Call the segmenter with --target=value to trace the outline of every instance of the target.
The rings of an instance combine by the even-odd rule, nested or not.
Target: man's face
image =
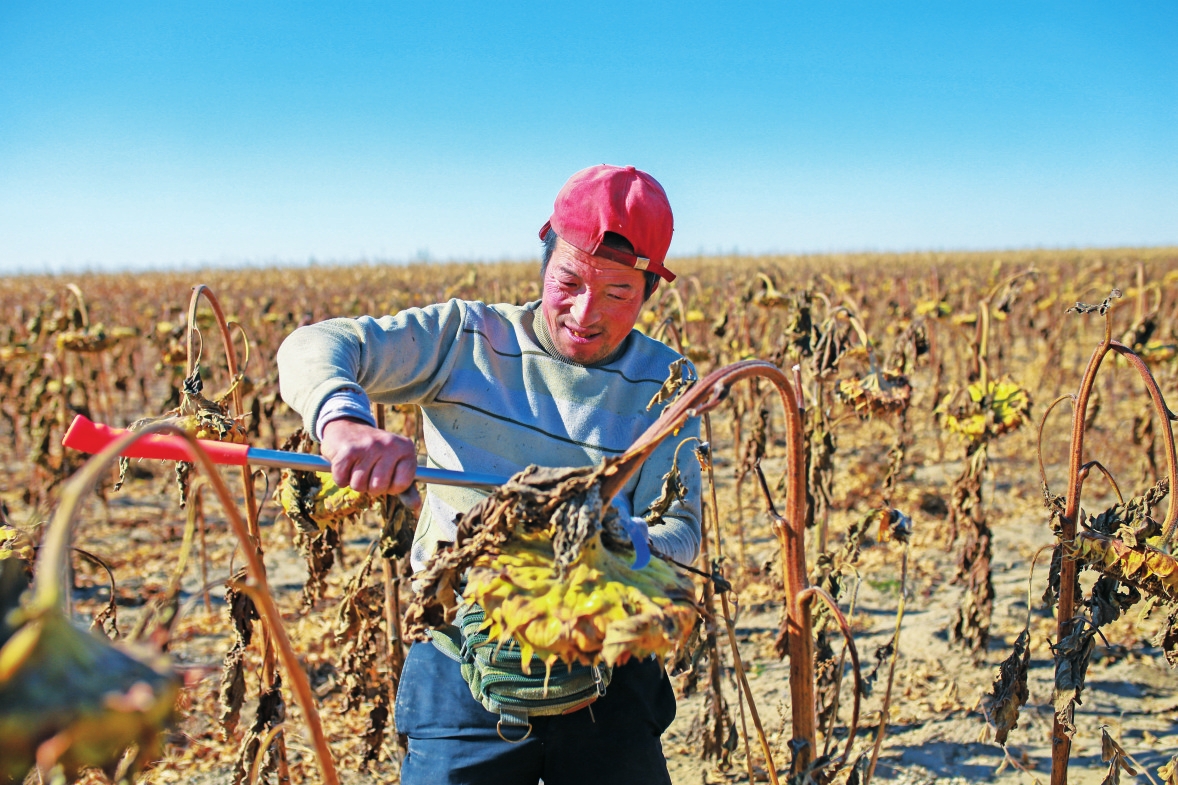
[[[543,281],[542,314],[549,334],[558,351],[567,358],[582,364],[593,364],[609,356],[622,342],[634,326],[644,301],[644,277],[642,272],[622,264],[588,254],[558,238]]]

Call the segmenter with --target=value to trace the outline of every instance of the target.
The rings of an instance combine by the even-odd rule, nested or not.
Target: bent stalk
[[[786,515],[774,522],[774,530],[779,542],[785,589],[785,631],[788,637],[793,743],[796,752],[790,770],[794,775],[807,771],[816,758],[817,727],[812,626],[810,608],[800,599],[808,584],[805,556],[805,522],[806,504],[802,422],[793,385],[780,368],[766,361],[747,360],[714,371],[680,396],[605,473],[601,492],[603,500],[612,499],[664,438],[675,432],[687,418],[704,414],[720,405],[735,382],[752,377],[765,378],[774,384],[782,400],[786,430]]]
[[[1067,495],[1064,511],[1060,518],[1060,548],[1075,541],[1082,488],[1089,469],[1100,464],[1084,461],[1083,443],[1089,402],[1097,373],[1104,358],[1110,351],[1122,355],[1141,377],[1159,418],[1164,424],[1162,431],[1166,452],[1168,481],[1171,492],[1178,486],[1178,469],[1171,423],[1175,416],[1168,408],[1151,373],[1139,356],[1126,346],[1112,339],[1110,313],[1106,308],[1104,336],[1089,360],[1073,409]],[[1075,620],[1077,562],[1066,556],[1061,560],[1057,630],[1057,640],[1064,640]],[[1053,727],[1051,785],[1066,785],[1071,739],[1063,722],[1057,712]],[[1178,507],[1171,498],[1163,524],[1162,549],[1168,549],[1178,522]]]
[[[167,422],[160,422],[126,434],[113,442],[70,478],[63,490],[61,503],[55,512],[38,558],[37,575],[45,575],[45,580],[37,580],[33,602],[42,607],[51,607],[62,602],[61,591],[62,579],[68,567],[66,562],[73,523],[80,501],[131,444],[148,434],[175,434],[185,439],[216,494],[242,547],[252,584],[241,586],[253,600],[276,646],[296,700],[305,717],[311,736],[323,783],[327,785],[338,785],[338,778],[306,674],[299,662],[283,626],[280,612],[269,590],[262,561],[230,493],[212,461],[194,436]]]

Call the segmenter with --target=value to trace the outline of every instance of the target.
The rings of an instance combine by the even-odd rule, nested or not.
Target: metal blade
[[[318,455],[271,450],[252,447],[248,451],[248,462],[256,465],[305,471],[330,472],[331,466],[328,460]],[[416,479],[422,483],[467,487],[494,487],[502,485],[508,481],[507,477],[478,473],[455,471],[419,466],[416,471]]]

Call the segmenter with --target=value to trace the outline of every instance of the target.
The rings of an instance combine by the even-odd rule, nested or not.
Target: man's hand
[[[379,429],[358,421],[345,418],[328,422],[322,429],[321,454],[332,463],[332,476],[337,485],[373,495],[400,494],[409,489],[415,489],[414,482],[417,466],[416,452],[413,442],[403,436]]]

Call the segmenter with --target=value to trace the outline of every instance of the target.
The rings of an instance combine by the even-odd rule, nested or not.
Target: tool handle
[[[93,422],[81,415],[77,415],[68,428],[62,442],[63,446],[90,454],[98,453],[108,445],[128,432],[127,429],[114,428]],[[188,442],[182,436],[154,434],[138,439],[122,453],[123,457],[195,462],[196,458]],[[199,440],[201,446],[215,463],[225,465],[244,465],[248,463],[248,445],[205,440]]]
[[[331,471],[331,462],[319,455],[254,448],[244,445],[200,439],[200,445],[217,465],[245,465],[249,463],[270,467],[325,472]],[[95,423],[81,415],[77,415],[61,441],[64,446],[91,454],[99,452],[128,431]],[[128,458],[142,458],[192,462],[196,460],[187,441],[182,436],[164,435],[147,435],[136,441],[121,454]],[[419,466],[416,470],[416,479],[424,483],[477,488],[492,487],[506,484],[508,477]]]

